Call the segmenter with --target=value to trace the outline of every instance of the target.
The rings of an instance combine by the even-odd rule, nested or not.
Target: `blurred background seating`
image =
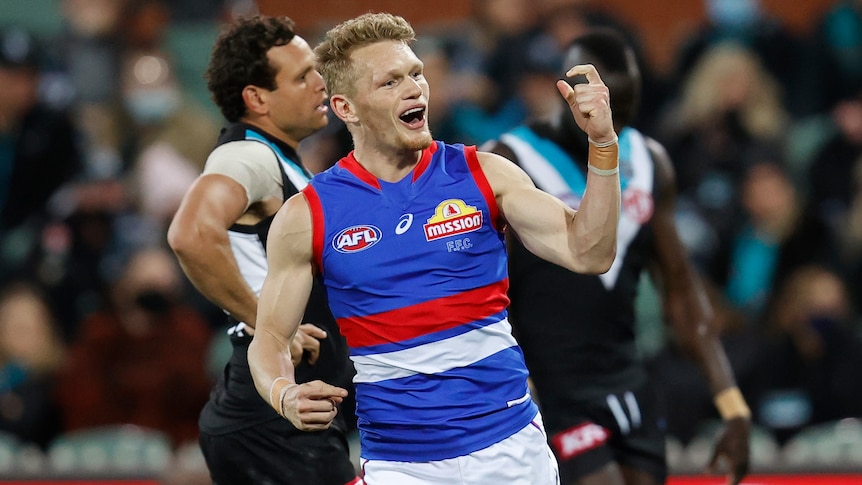
[[[99,427],[66,433],[56,438],[51,444],[47,452],[51,468],[56,475],[117,476],[156,476],[167,468],[172,458],[172,447],[170,439],[165,433],[132,425],[100,426]]]

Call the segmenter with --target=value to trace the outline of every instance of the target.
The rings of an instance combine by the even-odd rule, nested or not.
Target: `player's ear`
[[[266,103],[266,94],[265,90],[262,90],[256,86],[249,85],[242,89],[242,97],[247,108],[251,112],[259,114],[266,114],[268,111],[268,107]]]
[[[356,116],[354,104],[346,97],[342,95],[333,95],[330,99],[330,107],[335,115],[340,119],[346,123],[353,123],[358,122],[358,117]]]

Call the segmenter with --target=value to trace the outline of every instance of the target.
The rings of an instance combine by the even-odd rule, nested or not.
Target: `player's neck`
[[[245,123],[261,130],[273,137],[285,143],[296,151],[299,145],[300,140],[288,133],[280,129],[266,118],[257,118],[245,117],[239,121]]]

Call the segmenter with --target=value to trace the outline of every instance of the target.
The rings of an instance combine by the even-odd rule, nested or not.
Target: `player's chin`
[[[431,133],[427,129],[420,132],[413,132],[406,137],[406,146],[411,150],[423,150],[427,148],[432,144],[433,140]]]

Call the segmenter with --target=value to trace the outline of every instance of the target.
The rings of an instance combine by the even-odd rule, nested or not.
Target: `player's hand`
[[[750,421],[745,418],[735,418],[725,422],[725,427],[720,434],[707,470],[710,473],[719,473],[723,472],[727,474],[727,485],[738,485],[747,473],[749,466],[749,455]]]
[[[283,417],[291,422],[297,429],[305,431],[317,431],[329,428],[338,412],[337,406],[347,395],[347,390],[323,382],[319,380],[301,384],[290,384],[280,403]]]
[[[557,88],[569,105],[575,120],[579,127],[596,143],[603,143],[612,140],[615,135],[611,110],[609,90],[602,80],[594,66],[590,64],[573,66],[566,74],[569,78],[584,74],[588,82],[571,85],[563,80],[557,81]]]
[[[294,367],[298,367],[304,356],[307,355],[308,364],[315,364],[320,354],[320,340],[327,338],[327,333],[322,329],[312,324],[303,324],[299,326],[290,346],[291,358]]]

